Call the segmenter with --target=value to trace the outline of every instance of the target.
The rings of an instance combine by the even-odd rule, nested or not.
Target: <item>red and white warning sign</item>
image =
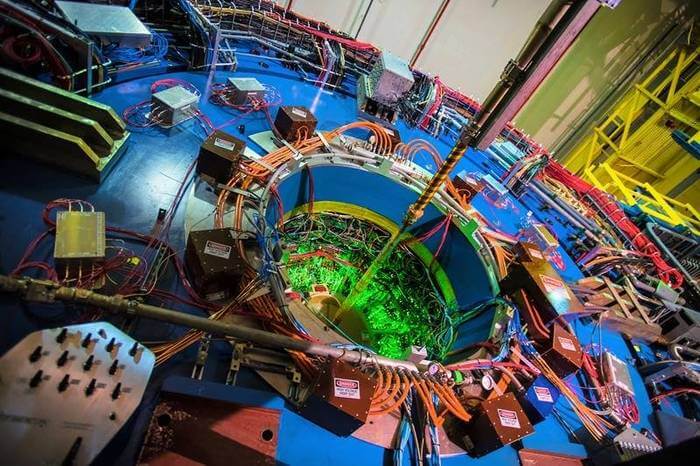
[[[549,389],[546,387],[535,386],[534,389],[535,395],[538,400],[544,402],[553,403],[554,401],[551,393]]]
[[[207,241],[205,245],[204,252],[206,254],[225,259],[229,259],[232,248],[228,245],[223,244],[212,241]]]
[[[551,277],[547,275],[540,275],[540,278],[546,291],[550,293],[553,293],[567,295],[566,287],[562,281],[558,279]]]
[[[560,345],[563,349],[570,351],[576,351],[576,347],[574,343],[571,339],[563,337],[558,337]]]
[[[360,384],[358,380],[350,379],[338,378],[334,378],[334,393],[335,397],[343,398],[356,399],[360,399]]]
[[[497,409],[498,417],[499,415],[500,423],[505,427],[520,429],[521,427],[517,415],[516,411],[501,409]]]

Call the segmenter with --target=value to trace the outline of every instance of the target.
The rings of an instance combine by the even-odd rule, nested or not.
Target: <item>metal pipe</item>
[[[428,29],[421,40],[416,49],[409,63],[411,67],[414,67],[419,58],[433,33],[444,14],[448,6],[449,6],[450,0],[443,0],[438,9],[430,24]]]
[[[271,332],[197,316],[165,308],[142,303],[138,301],[117,296],[108,296],[84,289],[64,286],[52,281],[32,279],[28,277],[18,278],[0,275],[0,292],[15,293],[27,298],[43,302],[61,301],[92,305],[105,310],[162,321],[195,329],[208,333],[225,336],[256,344],[262,347],[302,352],[306,354],[339,359],[351,363],[373,362],[383,366],[419,371],[417,367],[411,362],[392,359],[377,355],[369,355],[365,352],[337,348],[322,344],[289,337]]]
[[[682,358],[681,353],[687,354],[700,359],[700,351],[693,349],[689,347],[675,343],[670,345],[669,346],[669,351],[672,356],[677,360],[682,361],[686,361]]]
[[[357,39],[362,28],[365,22],[371,8],[372,8],[374,0],[370,0],[370,1],[365,11],[361,21],[356,32],[355,31],[354,39]]]
[[[596,227],[588,225],[584,220],[575,217],[570,213],[554,199],[553,199],[545,192],[540,188],[536,180],[529,184],[531,191],[542,199],[546,203],[560,214],[576,227],[582,229],[589,238],[596,241],[598,240],[593,231],[598,230]]]

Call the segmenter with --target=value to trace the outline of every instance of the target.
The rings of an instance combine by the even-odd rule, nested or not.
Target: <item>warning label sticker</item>
[[[499,415],[500,423],[505,427],[520,429],[521,427],[517,415],[515,411],[501,409],[497,409],[498,417]]]
[[[232,249],[231,246],[211,241],[207,241],[205,245],[204,252],[206,254],[225,259],[230,259],[230,254]]]
[[[553,403],[553,399],[552,395],[550,391],[547,387],[543,387],[535,386],[534,389],[535,395],[538,400],[544,402]]]
[[[566,288],[563,282],[555,278],[545,275],[540,275],[540,278],[546,291],[552,293],[561,293],[566,294]]]
[[[535,249],[529,248],[528,250],[531,256],[538,259],[545,259],[540,251]]]
[[[218,147],[226,150],[231,151],[235,148],[235,144],[233,142],[223,139],[219,138],[215,138],[214,143],[214,145]]]
[[[358,380],[339,378],[334,378],[334,393],[335,397],[343,398],[356,399],[360,399],[360,385]]]
[[[576,348],[574,343],[571,339],[563,337],[558,337],[559,341],[560,344],[563,349],[570,351],[576,351]]]

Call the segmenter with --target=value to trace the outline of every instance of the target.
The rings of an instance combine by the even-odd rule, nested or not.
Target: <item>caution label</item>
[[[335,397],[341,398],[356,399],[360,399],[360,384],[358,380],[339,378],[334,378],[334,393]]]
[[[521,427],[516,412],[511,410],[497,409],[497,411],[501,424],[505,427],[520,429]]]
[[[209,255],[225,259],[229,259],[232,250],[231,246],[211,241],[207,241],[204,249],[204,253]]]
[[[550,391],[547,387],[543,387],[535,386],[534,389],[535,395],[538,400],[543,402],[552,403],[554,402],[552,395]]]
[[[576,347],[574,343],[571,339],[563,337],[558,337],[560,345],[563,349],[570,351],[576,351]]]
[[[563,282],[555,278],[545,275],[540,275],[540,278],[546,291],[550,293],[554,293],[567,295],[566,288]]]
[[[219,138],[215,138],[214,143],[214,145],[218,147],[226,150],[231,151],[235,148],[235,144],[233,142],[223,139]]]

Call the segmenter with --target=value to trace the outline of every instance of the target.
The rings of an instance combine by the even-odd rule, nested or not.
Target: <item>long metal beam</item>
[[[314,342],[289,337],[275,333],[197,316],[178,311],[142,303],[136,300],[100,294],[86,289],[63,286],[55,282],[44,280],[38,280],[26,277],[18,278],[0,275],[0,292],[15,293],[30,301],[49,303],[57,301],[84,304],[115,312],[157,320],[183,326],[213,334],[225,336],[251,343],[265,348],[298,351],[307,354],[338,359],[351,363],[374,363],[387,367],[402,368],[412,371],[418,371],[416,365],[410,362],[392,359],[377,355],[370,355],[366,352],[338,348]]]

